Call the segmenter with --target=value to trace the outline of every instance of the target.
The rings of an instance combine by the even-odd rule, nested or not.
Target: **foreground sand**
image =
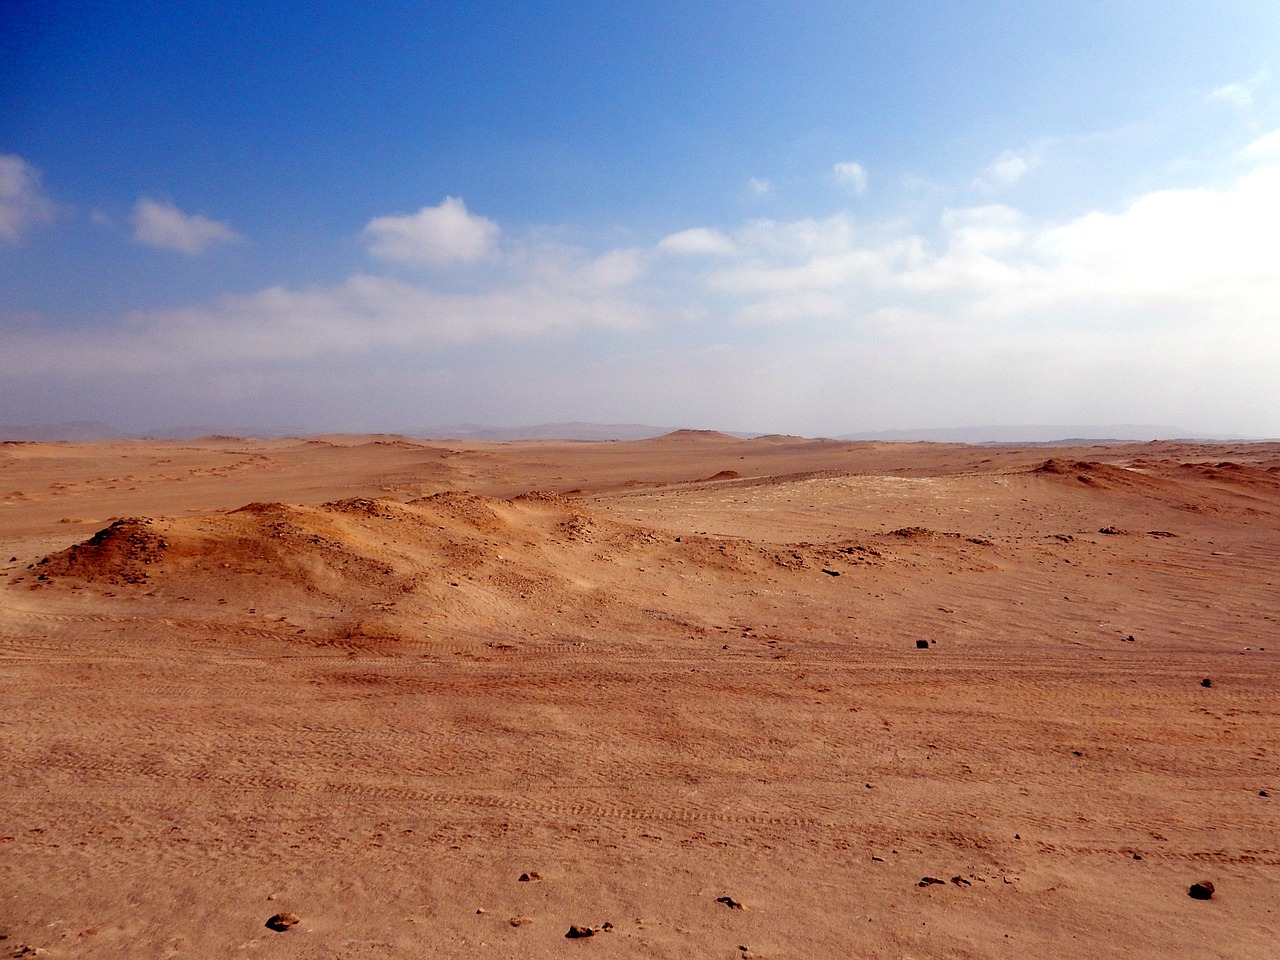
[[[386,437],[0,446],[0,539],[0,702],[0,957],[553,957],[1280,957],[1280,445],[1200,446],[1170,443],[1066,449],[858,444],[684,433],[637,443],[448,444]],[[281,911],[302,919],[283,934],[263,925]],[[1187,896],[1200,879],[1216,884],[1211,901]],[[591,939],[565,939],[572,923],[598,929]]]

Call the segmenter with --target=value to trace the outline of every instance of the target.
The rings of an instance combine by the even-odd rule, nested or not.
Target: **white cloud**
[[[491,252],[501,231],[498,225],[491,220],[468,212],[462,198],[446,197],[437,207],[424,207],[415,214],[385,216],[372,219],[363,230],[371,254],[380,260],[415,265],[439,265],[476,262]]]
[[[657,248],[660,252],[680,256],[726,256],[736,253],[736,246],[730,238],[718,230],[707,228],[692,228],[668,235],[658,243]]]
[[[863,221],[848,214],[681,229],[649,247],[585,251],[556,245],[544,235],[512,240],[465,294],[369,273],[305,290],[274,287],[200,306],[132,314],[112,327],[38,330],[27,320],[0,325],[0,354],[9,360],[0,401],[10,406],[46,395],[100,395],[109,383],[125,397],[141,376],[181,397],[189,384],[226,383],[227,405],[254,389],[252,410],[294,408],[305,418],[313,401],[341,411],[333,383],[347,384],[343,398],[368,410],[419,409],[421,398],[470,397],[493,416],[517,422],[554,394],[560,419],[609,408],[609,417],[830,433],[856,428],[874,415],[884,427],[970,422],[1157,422],[1244,432],[1280,434],[1280,394],[1274,390],[1274,369],[1280,369],[1280,162],[1268,162],[1270,133],[1248,149],[1257,161],[1226,186],[1151,191],[1124,205],[1047,223],[1003,202],[945,208],[921,223]],[[499,229],[492,223],[481,248],[490,251]],[[510,384],[510,393],[469,385]]]
[[[1255,93],[1266,84],[1270,78],[1269,71],[1264,69],[1248,80],[1241,82],[1231,82],[1218,87],[1211,91],[1207,96],[1208,100],[1226,103],[1243,111],[1249,111],[1255,104]]]
[[[1040,162],[1038,156],[1034,154],[1024,155],[1007,151],[998,157],[982,170],[972,183],[973,188],[989,193],[1005,189],[1017,183]]]
[[[860,195],[866,192],[868,185],[868,173],[861,164],[854,162],[843,162],[833,165],[833,175],[837,182],[850,187],[855,193]]]
[[[17,243],[26,229],[32,225],[53,220],[55,207],[43,192],[40,171],[16,155],[0,155],[0,240],[10,243]]]
[[[244,239],[225,222],[216,221],[199,214],[187,214],[172,204],[141,197],[135,204],[130,219],[134,227],[134,239],[138,242],[195,256],[220,243],[236,242]]]
[[[1258,138],[1240,151],[1238,156],[1248,161],[1280,160],[1280,128]]]
[[[760,178],[750,178],[747,182],[747,188],[754,196],[762,196],[773,192],[773,184],[768,179]]]

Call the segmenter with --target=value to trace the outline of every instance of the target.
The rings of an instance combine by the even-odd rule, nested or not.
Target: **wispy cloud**
[[[764,178],[757,178],[753,177],[748,180],[746,185],[748,190],[752,195],[761,196],[771,193],[774,189],[771,181]]]
[[[244,240],[229,224],[211,219],[201,214],[187,214],[171,203],[141,197],[135,204],[130,219],[134,229],[134,239],[143,244],[184,253],[191,256],[200,255],[217,244],[237,242]]]
[[[1041,163],[1038,153],[1006,151],[981,170],[971,185],[974,189],[987,193],[993,193],[1009,188],[1021,181],[1026,174]]]
[[[1269,71],[1265,68],[1246,81],[1227,83],[1212,90],[1207,96],[1208,100],[1226,103],[1243,111],[1248,111],[1255,106],[1255,94],[1270,81]]]
[[[1239,154],[1240,158],[1251,162],[1280,161],[1280,128],[1258,138],[1241,150]]]
[[[447,196],[438,206],[422,208],[415,214],[383,216],[371,220],[364,229],[364,236],[374,257],[384,261],[415,265],[438,265],[476,262],[492,251],[502,230],[494,221],[470,213],[461,198]]]
[[[842,162],[834,165],[832,173],[837,182],[850,188],[858,195],[865,193],[868,187],[868,173],[861,164],[854,162]]]
[[[27,229],[36,224],[51,221],[55,213],[55,206],[44,193],[40,171],[17,155],[0,155],[0,239],[11,244],[17,243]]]

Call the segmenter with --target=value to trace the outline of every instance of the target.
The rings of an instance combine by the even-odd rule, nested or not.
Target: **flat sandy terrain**
[[[203,958],[547,957],[794,958],[1277,958],[1280,944],[1280,445],[1157,444],[1060,448],[843,443],[685,433],[634,443],[461,444],[380,437],[0,445],[0,957]],[[278,912],[300,918],[283,933],[264,926]],[[1203,879],[1217,888],[1209,901],[1187,895]],[[566,939],[571,924],[596,929],[592,938]]]

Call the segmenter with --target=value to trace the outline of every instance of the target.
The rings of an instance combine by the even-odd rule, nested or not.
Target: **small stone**
[[[1201,680],[1201,686],[1207,688],[1212,686],[1212,680],[1209,678],[1205,678]]]
[[[729,908],[729,909],[740,910],[744,909],[742,903],[728,896],[717,897],[715,902],[723,904]]]
[[[951,884],[958,886],[972,886],[972,884],[966,879],[958,875],[951,878]]]
[[[534,870],[526,873],[521,874],[518,879],[521,882],[525,882],[538,881],[542,879],[540,874]]]
[[[1213,897],[1215,890],[1214,884],[1210,881],[1202,881],[1191,885],[1188,892],[1191,898],[1199,900],[1208,900]]]
[[[1271,796],[1267,790],[1261,790],[1257,793],[1259,797],[1263,797],[1265,798]]]
[[[566,938],[573,939],[591,937],[595,935],[595,930],[588,926],[581,926],[576,924],[571,926],[565,936]]]
[[[605,932],[610,932],[614,929],[614,925],[610,921],[606,921],[602,924],[601,929]]]
[[[511,917],[509,921],[510,926],[517,928],[532,923],[532,918],[525,916]]]
[[[923,888],[932,885],[941,885],[946,882],[936,877],[925,876],[917,884],[917,886]]]
[[[925,639],[918,639],[915,643],[916,649],[928,649],[929,645],[929,641]]]
[[[279,913],[267,919],[265,926],[278,932],[283,932],[300,922],[300,917],[292,913]]]

